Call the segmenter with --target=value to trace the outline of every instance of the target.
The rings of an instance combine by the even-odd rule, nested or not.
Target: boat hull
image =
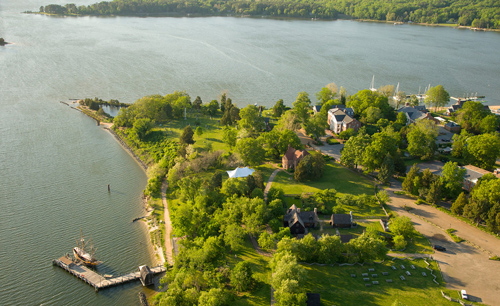
[[[73,248],[73,253],[76,259],[77,259],[83,263],[84,265],[89,266],[96,266],[102,262],[95,260],[89,260],[83,257],[76,249],[77,248]]]

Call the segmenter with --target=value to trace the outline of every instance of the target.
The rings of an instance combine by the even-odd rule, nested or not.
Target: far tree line
[[[39,12],[53,14],[94,15],[149,15],[159,14],[184,15],[188,14],[207,15],[220,15],[225,16],[230,14],[262,16],[313,18],[333,19],[345,16],[357,19],[365,19],[421,23],[428,24],[449,23],[480,28],[500,28],[500,4],[485,0],[478,0],[470,1],[466,0],[434,2],[429,0],[415,0],[395,2],[390,0],[360,1],[353,0],[339,1],[328,0],[314,1],[287,1],[269,0],[256,2],[251,0],[235,1],[215,1],[201,0],[197,1],[163,0],[115,0],[110,2],[105,1],[85,6],[72,4],[61,5],[53,4],[40,7]]]

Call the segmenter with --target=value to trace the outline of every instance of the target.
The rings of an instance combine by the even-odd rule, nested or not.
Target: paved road
[[[457,290],[466,289],[472,300],[479,301],[491,305],[500,305],[500,273],[500,262],[488,260],[489,253],[465,243],[454,243],[444,230],[451,227],[457,230],[456,235],[473,242],[485,250],[500,254],[500,240],[444,213],[428,205],[416,205],[414,200],[403,196],[394,194],[395,189],[387,188],[392,201],[388,206],[400,215],[407,216],[411,218],[417,230],[429,239],[432,245],[437,244],[444,246],[447,250],[446,252],[437,252],[431,256],[437,261],[442,271],[447,288]],[[402,208],[406,205],[413,208],[410,213]]]

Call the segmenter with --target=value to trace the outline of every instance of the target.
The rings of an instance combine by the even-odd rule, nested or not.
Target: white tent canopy
[[[247,167],[241,168],[243,167],[239,167],[234,170],[230,171],[227,171],[229,178],[247,177],[248,176],[252,174],[255,170]]]

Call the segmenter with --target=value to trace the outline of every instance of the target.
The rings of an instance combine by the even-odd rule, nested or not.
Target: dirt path
[[[264,199],[267,203],[267,195],[274,179],[278,172],[282,170],[280,169],[276,169],[270,176],[265,188],[264,193]]]
[[[164,209],[165,233],[165,241],[166,259],[169,264],[172,265],[174,264],[173,251],[172,243],[171,239],[172,227],[170,218],[169,214],[167,198],[166,197],[166,193],[168,185],[169,184],[164,181],[162,184],[161,191],[161,195]]]

